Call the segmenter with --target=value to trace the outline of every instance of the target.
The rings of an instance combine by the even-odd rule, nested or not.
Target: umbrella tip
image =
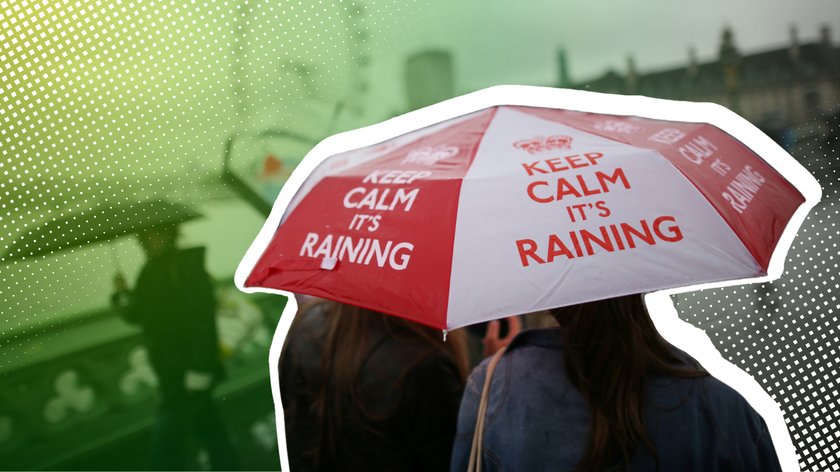
[[[447,332],[448,332],[447,329],[443,329],[442,331],[443,341],[446,342]]]

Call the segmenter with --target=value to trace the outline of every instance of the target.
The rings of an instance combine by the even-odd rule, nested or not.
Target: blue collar
[[[537,346],[552,349],[560,350],[563,346],[563,330],[559,327],[550,328],[528,329],[521,332],[513,339],[505,351],[509,352],[523,345],[530,346]]]

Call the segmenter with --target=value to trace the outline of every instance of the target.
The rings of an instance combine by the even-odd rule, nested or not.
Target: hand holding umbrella
[[[507,333],[505,337],[500,337],[501,324],[499,320],[490,321],[487,325],[486,334],[482,340],[483,348],[483,355],[486,357],[494,355],[500,349],[509,345],[510,343],[522,330],[521,323],[519,316],[513,316],[504,319],[508,325]]]
[[[114,277],[113,281],[114,285],[115,292],[122,293],[128,291],[128,286],[126,280],[121,272],[117,272]]]

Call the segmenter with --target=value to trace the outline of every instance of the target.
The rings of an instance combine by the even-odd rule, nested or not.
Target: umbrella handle
[[[117,251],[116,252],[115,241],[112,240],[109,244],[110,250],[112,257],[113,262],[117,273],[122,275],[122,270]]]

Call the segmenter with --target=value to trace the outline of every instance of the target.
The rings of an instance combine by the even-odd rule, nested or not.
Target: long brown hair
[[[465,335],[461,330],[449,334],[445,343],[441,331],[402,319],[346,304],[330,302],[328,329],[323,352],[321,370],[322,384],[314,405],[321,427],[321,446],[316,455],[317,469],[329,470],[337,456],[343,417],[347,414],[357,415],[357,419],[373,421],[380,420],[381,413],[374,413],[375,405],[368,405],[359,381],[360,373],[375,349],[387,339],[396,337],[397,341],[420,340],[426,351],[417,353],[413,365],[403,366],[406,373],[429,357],[442,351],[449,354],[458,370],[461,380],[465,381],[469,369]],[[399,381],[388,387],[399,390],[403,382]]]
[[[709,375],[697,365],[690,366],[674,354],[673,347],[658,334],[648,314],[641,295],[632,295],[550,310],[563,327],[565,364],[571,382],[578,388],[588,405],[591,415],[587,447],[577,467],[577,471],[601,471],[617,466],[628,465],[640,443],[649,448],[657,462],[656,452],[646,433],[644,421],[644,392],[647,376],[654,372],[674,377],[693,378]]]

